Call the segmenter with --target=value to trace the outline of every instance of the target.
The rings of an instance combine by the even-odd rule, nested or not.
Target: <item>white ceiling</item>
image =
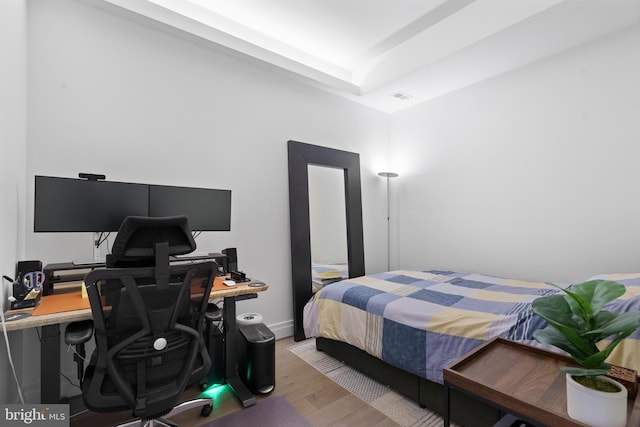
[[[270,66],[293,77],[380,110],[392,113],[527,64],[640,22],[640,0],[103,0],[109,3],[157,22],[164,28],[193,36],[217,48]],[[409,99],[400,100],[395,94],[409,94]]]

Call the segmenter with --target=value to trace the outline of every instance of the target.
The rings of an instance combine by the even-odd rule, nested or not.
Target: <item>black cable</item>
[[[112,232],[107,232],[104,238],[102,237],[105,232],[100,232],[100,234],[98,238],[98,241],[97,246],[99,246],[107,240],[111,233]]]
[[[81,389],[80,385],[75,384],[70,378],[61,372],[60,371],[60,375],[66,379],[71,385],[79,389]]]
[[[7,356],[11,369],[13,376],[17,389],[20,401],[24,406],[24,399],[21,386],[17,376],[14,364],[9,341],[7,333],[6,322],[4,314],[4,309],[3,304],[0,304],[0,319],[2,324],[2,328],[6,346]],[[3,280],[7,280],[13,283],[16,283],[7,276],[2,276]]]

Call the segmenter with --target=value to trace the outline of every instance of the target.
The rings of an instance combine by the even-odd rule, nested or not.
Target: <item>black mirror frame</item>
[[[291,247],[294,317],[294,341],[305,340],[303,324],[303,308],[312,296],[311,252],[308,181],[308,165],[314,165],[332,167],[344,170],[347,242],[349,278],[365,275],[360,168],[359,154],[290,140],[288,148]]]

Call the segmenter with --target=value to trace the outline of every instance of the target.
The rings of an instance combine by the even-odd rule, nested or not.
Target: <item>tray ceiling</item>
[[[377,109],[392,113],[525,65],[640,22],[640,0],[334,0],[100,0],[126,11],[151,20],[169,31],[178,31],[221,50],[267,66],[300,80]]]

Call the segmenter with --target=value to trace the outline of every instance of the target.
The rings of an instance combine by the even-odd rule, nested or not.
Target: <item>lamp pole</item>
[[[378,175],[382,177],[386,178],[386,185],[387,207],[387,271],[391,270],[390,269],[390,200],[389,179],[400,176],[393,172],[379,172]]]

